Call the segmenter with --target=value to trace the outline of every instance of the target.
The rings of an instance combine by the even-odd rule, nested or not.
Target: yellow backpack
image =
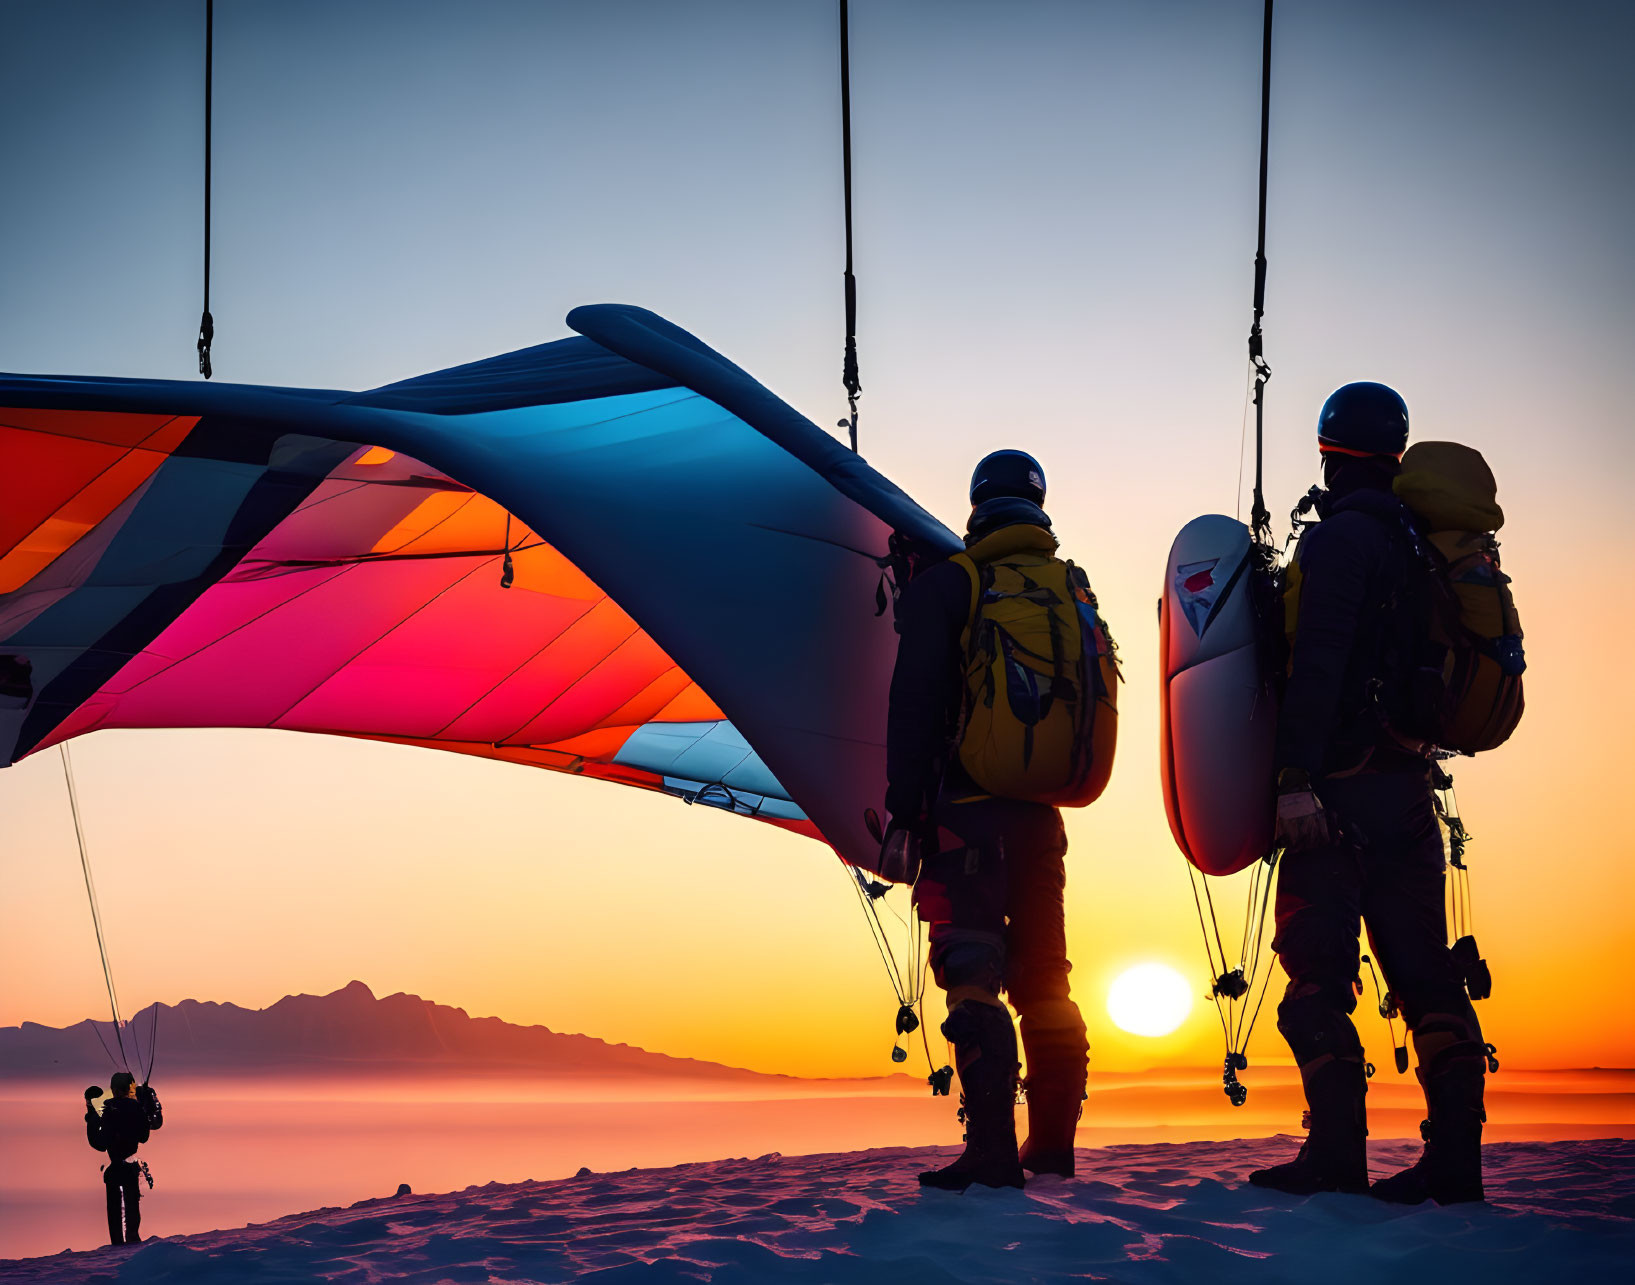
[[[1504,522],[1493,475],[1479,451],[1453,442],[1421,442],[1407,450],[1393,490],[1423,524],[1437,570],[1448,585],[1457,604],[1457,619],[1448,621],[1443,677],[1447,695],[1443,730],[1435,742],[1443,748],[1471,754],[1493,748],[1509,738],[1524,710],[1522,676],[1526,666],[1522,630],[1508,576],[1501,570],[1496,532]]]
[[[1389,610],[1402,615],[1420,637],[1410,653],[1399,649],[1385,658],[1388,682],[1381,698],[1382,713],[1397,736],[1409,744],[1473,755],[1499,746],[1511,735],[1524,713],[1522,674],[1526,667],[1522,630],[1508,576],[1501,571],[1495,534],[1504,521],[1493,475],[1478,451],[1454,442],[1421,442],[1408,449],[1392,489],[1413,520],[1403,516],[1404,534],[1415,550],[1408,582],[1395,588]],[[1302,581],[1298,551],[1286,570],[1283,597],[1286,637],[1292,654],[1298,618]]]
[[[1103,792],[1113,766],[1117,727],[1116,687],[1120,677],[1116,649],[1083,570],[1056,557],[1056,538],[1041,526],[1013,525],[998,530],[951,560],[963,566],[971,578],[971,608],[962,638],[966,686],[958,748],[960,764],[982,790],[997,796],[1063,806],[1085,806]]]

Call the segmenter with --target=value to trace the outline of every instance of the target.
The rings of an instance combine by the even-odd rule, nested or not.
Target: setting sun
[[[1128,969],[1117,977],[1109,989],[1107,1007],[1110,1018],[1121,1030],[1138,1036],[1157,1037],[1170,1034],[1179,1027],[1192,1010],[1192,996],[1187,981],[1174,969],[1160,963],[1144,963]]]

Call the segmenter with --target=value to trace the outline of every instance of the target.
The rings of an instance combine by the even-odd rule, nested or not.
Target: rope
[[[213,14],[214,0],[206,0],[205,101],[204,105],[205,131],[204,166],[203,277],[203,307],[197,340],[198,370],[207,381],[213,374],[211,351],[214,335],[214,325],[210,305],[212,158],[213,80]]]
[[[1245,1104],[1248,1090],[1238,1081],[1236,1072],[1247,1067],[1246,1050],[1267,993],[1272,969],[1261,970],[1265,947],[1265,921],[1270,908],[1277,851],[1258,862],[1247,889],[1244,929],[1236,968],[1229,969],[1208,877],[1187,864],[1189,881],[1212,975],[1211,995],[1222,1027],[1227,1052],[1223,1065],[1223,1089],[1235,1107]],[[1255,467],[1250,526],[1257,567],[1268,571],[1275,560],[1269,512],[1264,500],[1264,390],[1272,372],[1264,357],[1262,322],[1264,317],[1266,272],[1266,240],[1273,0],[1265,0],[1261,70],[1261,101],[1256,255],[1251,328],[1247,339],[1255,419]],[[1240,416],[1239,471],[1237,493],[1241,505],[1243,420]]]
[[[1242,1106],[1248,1092],[1237,1080],[1236,1071],[1247,1067],[1247,1048],[1267,994],[1273,970],[1263,966],[1266,949],[1266,920],[1271,908],[1275,869],[1280,851],[1257,863],[1247,890],[1244,929],[1237,966],[1229,968],[1207,877],[1184,861],[1212,979],[1210,994],[1221,1025],[1227,1055],[1223,1066],[1223,1086],[1232,1104]],[[1234,980],[1241,985],[1227,989],[1227,982]]]
[[[98,899],[96,894],[77,796],[77,791],[68,748],[65,742],[59,746],[85,884],[111,1011],[114,1031],[120,1052],[120,1060],[128,1072],[130,1066],[121,1033],[121,1021],[118,1000],[109,962]]]
[[[887,971],[888,979],[900,1005],[906,1002],[903,975],[869,894],[866,888],[862,872],[855,867],[847,867],[848,877],[865,912],[865,918]]]
[[[849,407],[848,419],[841,423],[849,429],[850,446],[854,453],[858,451],[858,398],[861,392],[856,339],[857,313],[856,283],[853,268],[852,167],[850,93],[849,32],[849,0],[839,0],[839,24],[843,189],[845,244],[844,292],[846,330],[843,362],[843,380]]]
[[[1230,1051],[1245,1053],[1269,985],[1272,969],[1268,967],[1261,979],[1261,989],[1252,1011],[1247,1007],[1247,996],[1253,992],[1265,953],[1265,926],[1271,902],[1278,851],[1274,851],[1270,859],[1258,862],[1251,878],[1246,911],[1245,929],[1240,965],[1245,977],[1245,1004],[1239,1008]],[[1258,899],[1259,909],[1254,908]]]
[[[1262,981],[1260,992],[1253,1011],[1248,1020],[1246,1028],[1243,1032],[1239,1051],[1245,1052],[1268,990],[1272,974],[1272,969],[1268,968]]]
[[[501,588],[511,588],[514,582],[514,570],[513,551],[511,545],[511,533],[512,515],[507,509],[505,519],[504,551],[502,561],[502,572],[500,582]]]
[[[113,1052],[106,1043],[95,1020],[91,1019],[90,1023],[93,1031],[108,1057],[111,1064],[117,1068],[120,1064],[120,1060],[115,1058]]]
[[[1263,355],[1262,319],[1264,312],[1267,261],[1265,253],[1269,142],[1270,76],[1274,0],[1265,0],[1262,55],[1258,222],[1252,324],[1248,340],[1249,359],[1255,382],[1254,389],[1256,461],[1251,527],[1257,538],[1270,538],[1270,516],[1265,504],[1263,490],[1263,424],[1264,390],[1272,372]]]
[[[899,1008],[913,1011],[918,1020],[917,1029],[933,1081],[938,1074],[925,1030],[924,1006],[929,962],[923,926],[917,918],[905,919],[888,904],[887,908],[905,927],[907,939],[903,964],[899,964],[897,953],[891,947],[886,927],[880,920],[877,899],[870,891],[867,879],[860,868],[842,862],[842,868],[861,906]]]
[[[159,1011],[159,1004],[156,999],[152,1006],[152,1014],[150,1027],[149,1054],[144,1076],[143,1083],[147,1084],[151,1079],[156,1057],[157,1034]]]
[[[1219,931],[1218,920],[1208,882],[1208,878],[1204,875],[1203,880],[1204,895],[1208,905],[1209,922],[1214,931],[1215,941],[1223,971],[1225,971],[1226,955]]]
[[[1213,981],[1225,972],[1225,960],[1223,951],[1218,968],[1210,937],[1209,926],[1199,894],[1197,881],[1201,877],[1189,861],[1183,859],[1194,898],[1197,916],[1206,951],[1206,955]],[[1230,1051],[1232,1040],[1226,1013],[1219,991],[1212,984],[1211,997],[1222,1026],[1223,1037]],[[1208,920],[1213,920],[1212,909]],[[1216,929],[1217,942],[1219,937],[1217,924]]]

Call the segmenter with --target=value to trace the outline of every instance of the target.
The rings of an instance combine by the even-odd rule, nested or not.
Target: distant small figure
[[[1320,413],[1318,439],[1326,488],[1316,505],[1321,519],[1301,537],[1291,578],[1299,583],[1296,625],[1278,739],[1277,841],[1285,850],[1279,877],[1274,947],[1289,978],[1277,1022],[1296,1059],[1309,1109],[1309,1133],[1296,1158],[1252,1173],[1252,1184],[1296,1194],[1368,1191],[1365,1056],[1352,1017],[1359,991],[1359,929],[1365,925],[1388,984],[1412,1033],[1428,1110],[1425,1156],[1409,1170],[1373,1184],[1373,1194],[1389,1201],[1474,1201],[1483,1199],[1481,1156],[1486,1048],[1459,964],[1448,945],[1445,905],[1446,856],[1436,811],[1428,750],[1393,731],[1391,715],[1419,677],[1408,661],[1426,652],[1425,626],[1413,603],[1415,527],[1393,490],[1408,437],[1408,410],[1398,393],[1378,383],[1353,383],[1336,390]]]
[[[162,1109],[155,1091],[148,1085],[137,1085],[130,1071],[115,1072],[110,1081],[110,1095],[105,1104],[96,1101],[104,1095],[98,1085],[85,1090],[87,1140],[92,1149],[107,1153],[110,1162],[103,1169],[110,1244],[140,1244],[140,1181],[145,1177],[151,1189],[152,1179],[145,1163],[134,1159],[137,1150],[163,1122]]]
[[[963,1192],[970,1184],[1020,1188],[1024,1172],[1072,1175],[1075,1130],[1085,1095],[1088,1047],[1084,1020],[1070,995],[1064,921],[1066,835],[1056,804],[1080,805],[1097,794],[1111,764],[1117,678],[1112,646],[1083,572],[1058,558],[1038,462],[1013,449],[985,457],[972,478],[966,551],[918,572],[897,599],[898,654],[890,691],[887,744],[889,825],[883,835],[881,873],[913,886],[916,912],[929,925],[930,965],[949,1006],[943,1033],[954,1044],[967,1148],[952,1164],[919,1177],[924,1186]],[[1018,1010],[1027,1062],[1028,1140],[1019,1153],[1014,1116],[1019,1066],[1016,1032],[1001,991]]]

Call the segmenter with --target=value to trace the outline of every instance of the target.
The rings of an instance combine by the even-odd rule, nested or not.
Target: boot
[[[1072,1177],[1075,1172],[1074,1140],[1077,1123],[1082,1113],[1084,1093],[1082,1084],[1068,1087],[1038,1082],[1036,1077],[1030,1076],[1027,1085],[1028,1137],[1018,1153],[1022,1167],[1033,1174]]]
[[[1426,1094],[1429,1118],[1420,1125],[1425,1145],[1421,1156],[1411,1167],[1373,1184],[1369,1192],[1379,1199],[1393,1203],[1417,1204],[1430,1199],[1441,1205],[1485,1200],[1480,1149],[1485,1113],[1483,1105],[1484,1079],[1480,1062],[1464,1059],[1429,1077],[1421,1069],[1419,1073]]]
[[[1365,1100],[1366,1074],[1361,1062],[1331,1058],[1311,1073],[1302,1068],[1310,1120],[1308,1136],[1294,1160],[1252,1172],[1249,1180],[1253,1185],[1300,1196],[1329,1191],[1359,1193],[1367,1191]]]
[[[1014,1111],[1018,1065],[1015,1035],[1007,1010],[996,1004],[967,1000],[957,1003],[941,1029],[954,1046],[962,1091],[960,1117],[966,1127],[964,1152],[948,1167],[919,1174],[919,1183],[925,1187],[962,1192],[974,1184],[992,1187],[1023,1187],[1024,1179],[1018,1156]]]
[[[1023,1046],[1027,1054],[1028,1074],[1025,1084],[1029,1134],[1019,1153],[1023,1168],[1034,1174],[1073,1177],[1075,1170],[1074,1137],[1085,1099],[1088,1051],[1084,1023],[1078,1008],[1070,999],[1043,1003],[1032,1002],[1023,1010],[1021,1024]]]
[[[917,1179],[922,1187],[961,1192],[974,1184],[997,1188],[1023,1188],[1025,1179],[1019,1160],[1014,1119],[1014,1099],[1003,1104],[993,1101],[974,1100],[968,1095],[962,1095],[961,1115],[966,1126],[964,1151],[953,1163],[940,1169],[921,1173]]]

